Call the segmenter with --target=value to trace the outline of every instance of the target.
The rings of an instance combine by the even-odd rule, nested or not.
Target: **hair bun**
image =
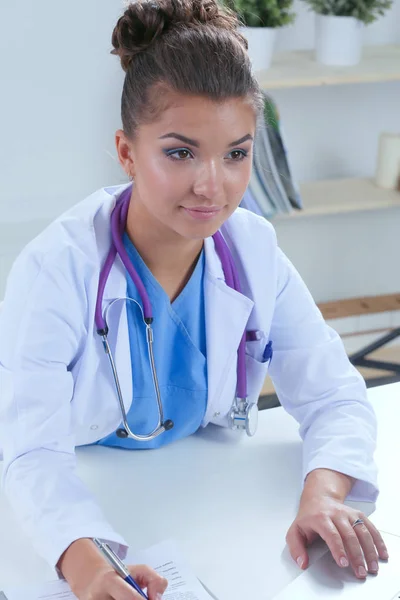
[[[237,30],[238,20],[235,14],[228,9],[222,8],[216,0],[137,0],[129,5],[116,24],[112,36],[112,44],[114,49],[111,53],[120,56],[122,68],[127,71],[132,60],[138,53],[146,49],[153,41],[172,28],[181,26],[193,27],[207,24],[231,30]]]

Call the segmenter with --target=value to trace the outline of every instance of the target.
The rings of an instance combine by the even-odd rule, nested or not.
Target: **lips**
[[[199,206],[197,207],[190,207],[192,208],[183,207],[184,211],[192,218],[198,220],[210,220],[219,214],[222,209],[223,208],[215,206],[209,207]]]
[[[202,212],[217,212],[222,209],[218,206],[204,207],[206,206],[198,206],[194,207],[184,207],[186,210]]]

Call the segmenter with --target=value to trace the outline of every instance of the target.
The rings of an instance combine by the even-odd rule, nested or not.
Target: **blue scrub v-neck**
[[[143,449],[156,448],[192,434],[198,429],[204,417],[207,400],[206,328],[205,330],[204,278],[205,256],[203,250],[190,279],[178,297],[171,303],[169,297],[150,271],[126,233],[123,238],[124,246],[147,291],[153,309],[154,353],[165,419],[170,419],[175,423],[173,428],[149,442],[141,442],[128,438],[118,438],[115,432],[99,441],[98,444],[133,449]],[[127,416],[129,426],[134,433],[147,434],[155,428],[158,418],[158,411],[148,355],[145,326],[140,309],[135,302],[127,301],[127,308],[133,389],[133,401]],[[142,306],[139,294],[131,278],[127,274],[127,296],[134,299]]]

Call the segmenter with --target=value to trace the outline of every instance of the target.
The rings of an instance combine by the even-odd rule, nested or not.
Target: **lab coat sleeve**
[[[291,262],[278,247],[277,252],[277,296],[270,334],[274,350],[269,372],[281,405],[300,423],[300,434],[304,442],[303,451],[304,478],[313,470],[320,468],[332,469],[357,479],[348,499],[374,502],[378,494],[376,465],[373,458],[376,442],[376,418],[372,407],[367,398],[365,382],[360,374],[350,362],[340,337],[324,320],[309,291]]]
[[[62,267],[57,266],[57,257],[49,266],[37,265],[30,259],[20,258],[10,274],[0,322],[0,394],[1,398],[0,435],[4,458],[3,481],[4,490],[20,524],[38,553],[53,567],[70,544],[79,538],[98,537],[108,541],[123,559],[126,553],[126,543],[113,529],[76,472],[75,441],[71,426],[71,401],[73,397],[73,379],[69,368],[77,355],[85,335],[84,318],[79,319],[77,315],[85,315],[86,308],[84,284],[77,275],[73,276],[64,259],[59,261]]]

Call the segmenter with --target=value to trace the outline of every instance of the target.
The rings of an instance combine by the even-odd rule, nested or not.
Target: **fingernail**
[[[348,567],[349,565],[349,563],[346,557],[341,557],[340,560],[340,565],[343,567]]]
[[[157,593],[156,596],[156,600],[161,600],[163,599],[163,595],[161,593]]]
[[[362,566],[360,566],[357,571],[359,577],[365,578],[367,575],[366,569]]]
[[[386,560],[390,557],[389,556],[387,551],[382,551],[382,559]]]
[[[304,563],[304,559],[302,557],[298,557],[296,563],[297,561],[298,566],[301,568],[302,568]]]
[[[370,565],[370,570],[374,572],[377,572],[379,568],[377,561],[372,561]]]

